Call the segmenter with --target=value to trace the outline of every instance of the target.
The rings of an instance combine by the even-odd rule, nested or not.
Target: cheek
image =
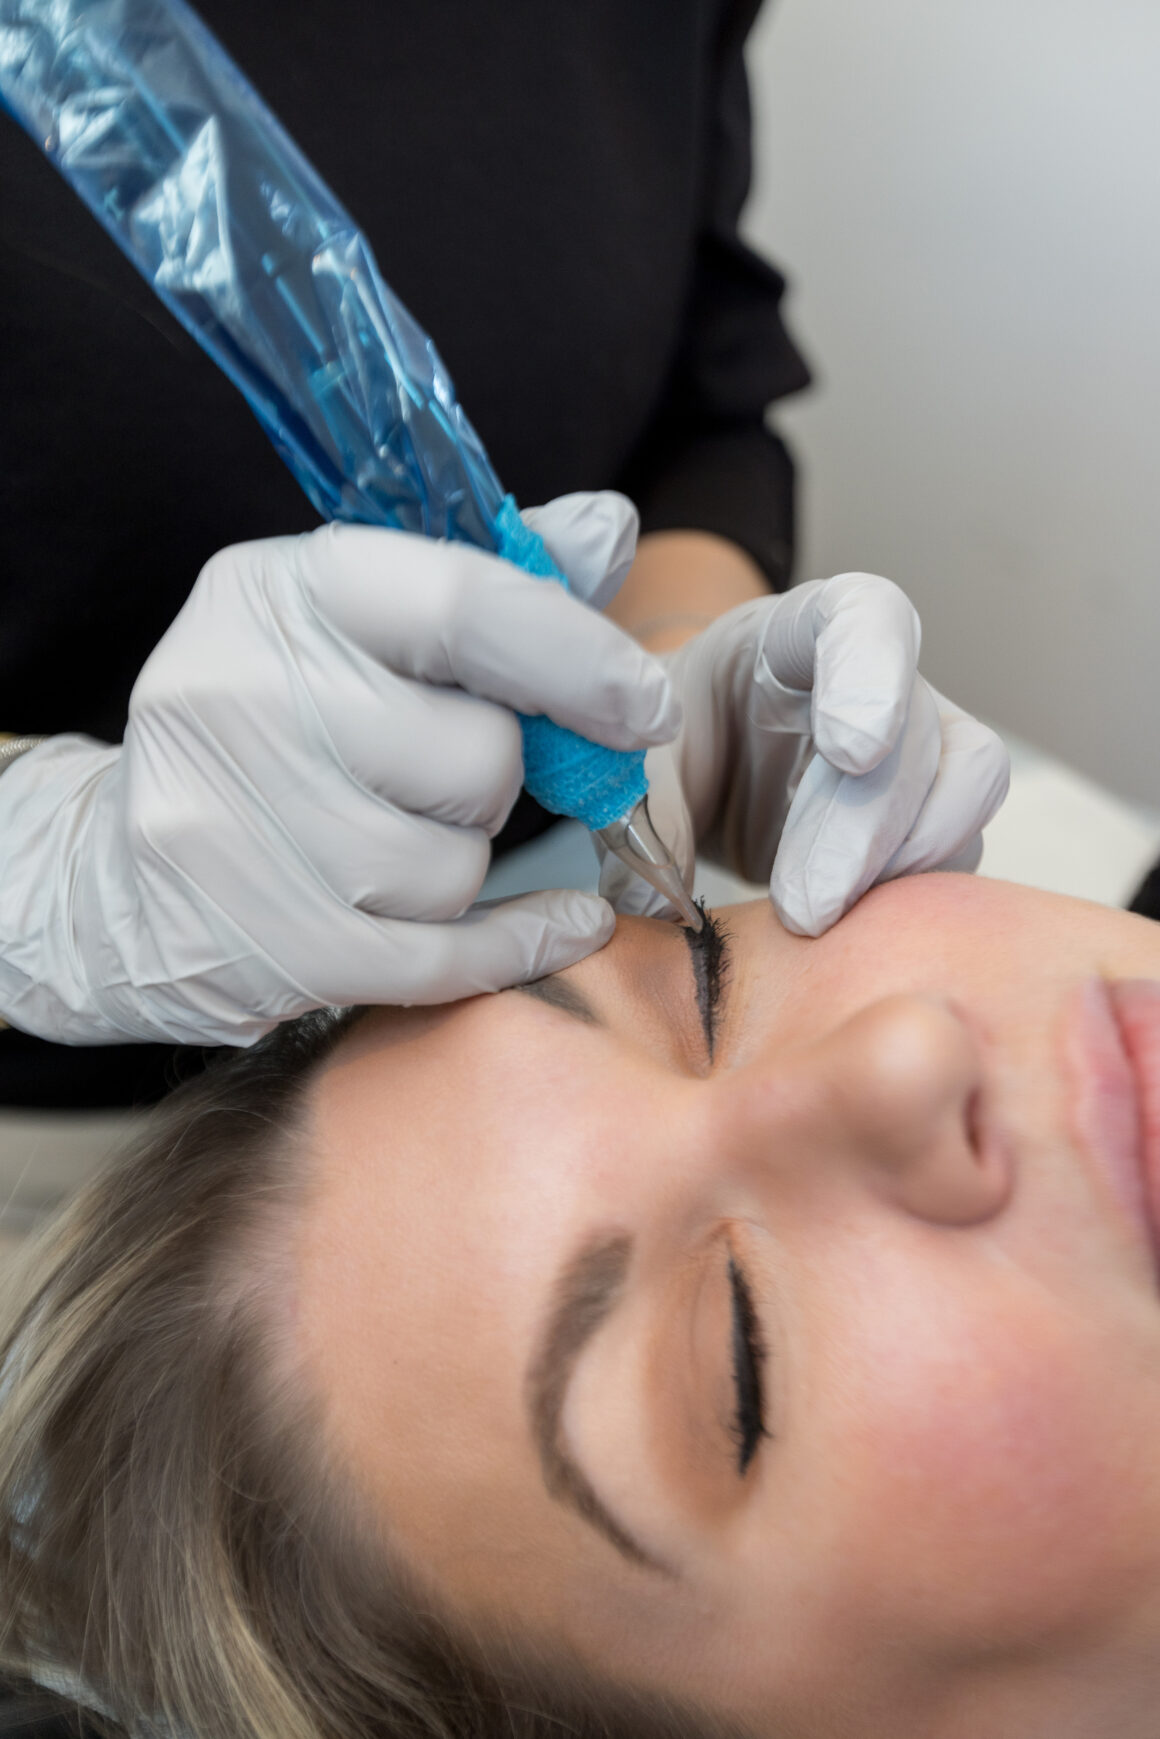
[[[821,1447],[811,1488],[841,1597],[896,1634],[898,1626],[957,1650],[1029,1644],[1107,1616],[1156,1575],[1160,1526],[1160,1481],[1143,1446],[1157,1440],[1156,1372],[1144,1381],[1126,1351],[1062,1312],[1057,1302],[1018,1281],[967,1310],[962,1296],[930,1279],[919,1289],[879,1272],[863,1294],[873,1308],[830,1315],[823,1359],[811,1382]]]

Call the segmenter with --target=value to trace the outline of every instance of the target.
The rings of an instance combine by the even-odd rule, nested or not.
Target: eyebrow
[[[573,985],[556,975],[518,984],[511,987],[544,1003],[571,1015],[587,1024],[601,1026],[605,1024],[596,1009],[584,994]]]
[[[704,901],[697,901],[704,922],[700,932],[681,926],[693,966],[697,1004],[707,1051],[711,1061],[714,1055],[721,1010],[728,981],[731,956],[728,932],[706,908]],[[587,1024],[603,1027],[607,1024],[588,998],[572,984],[554,974],[540,979],[517,984],[513,988],[547,1005],[558,1009]]]
[[[697,1002],[709,1058],[713,1059],[731,960],[728,932],[700,901],[697,906],[703,917],[703,928],[698,932],[687,926],[681,927],[691,955],[696,985]]]
[[[563,1411],[570,1380],[584,1348],[615,1309],[623,1293],[632,1253],[632,1239],[623,1233],[588,1241],[566,1264],[557,1279],[552,1304],[540,1342],[527,1372],[526,1393],[530,1425],[548,1493],[586,1521],[632,1563],[669,1577],[676,1573],[646,1550],[604,1504],[564,1442]]]

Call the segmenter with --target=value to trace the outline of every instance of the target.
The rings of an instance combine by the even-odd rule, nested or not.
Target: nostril
[[[964,1111],[964,1130],[967,1141],[976,1160],[981,1163],[983,1158],[983,1146],[981,1108],[981,1091],[977,1088],[970,1093]]]

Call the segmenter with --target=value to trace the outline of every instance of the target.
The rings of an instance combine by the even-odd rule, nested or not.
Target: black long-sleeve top
[[[792,471],[783,446],[764,421],[769,402],[806,384],[807,370],[781,322],[782,277],[741,242],[736,225],[750,177],[750,118],[742,46],[761,0],[352,0],[337,10],[321,0],[203,0],[199,10],[367,234],[386,278],[434,337],[505,485],[526,505],[578,488],[621,487],[638,502],[644,530],[698,528],[723,534],[752,553],[775,587],[787,583],[792,553]],[[0,728],[42,734],[76,729],[118,741],[134,677],[214,550],[232,542],[309,528],[317,518],[236,390],[186,334],[16,123],[0,115]],[[0,1034],[0,1102],[100,1103],[123,1098],[124,1066],[108,1051],[85,1057]]]

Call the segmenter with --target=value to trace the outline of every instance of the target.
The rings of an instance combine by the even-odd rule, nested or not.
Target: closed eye
[[[744,1477],[763,1438],[769,1435],[765,1425],[765,1403],[763,1377],[766,1353],[750,1290],[743,1272],[731,1256],[729,1263],[729,1277],[732,1299],[732,1328],[731,1345],[735,1395],[733,1434],[736,1447],[738,1475]]]

